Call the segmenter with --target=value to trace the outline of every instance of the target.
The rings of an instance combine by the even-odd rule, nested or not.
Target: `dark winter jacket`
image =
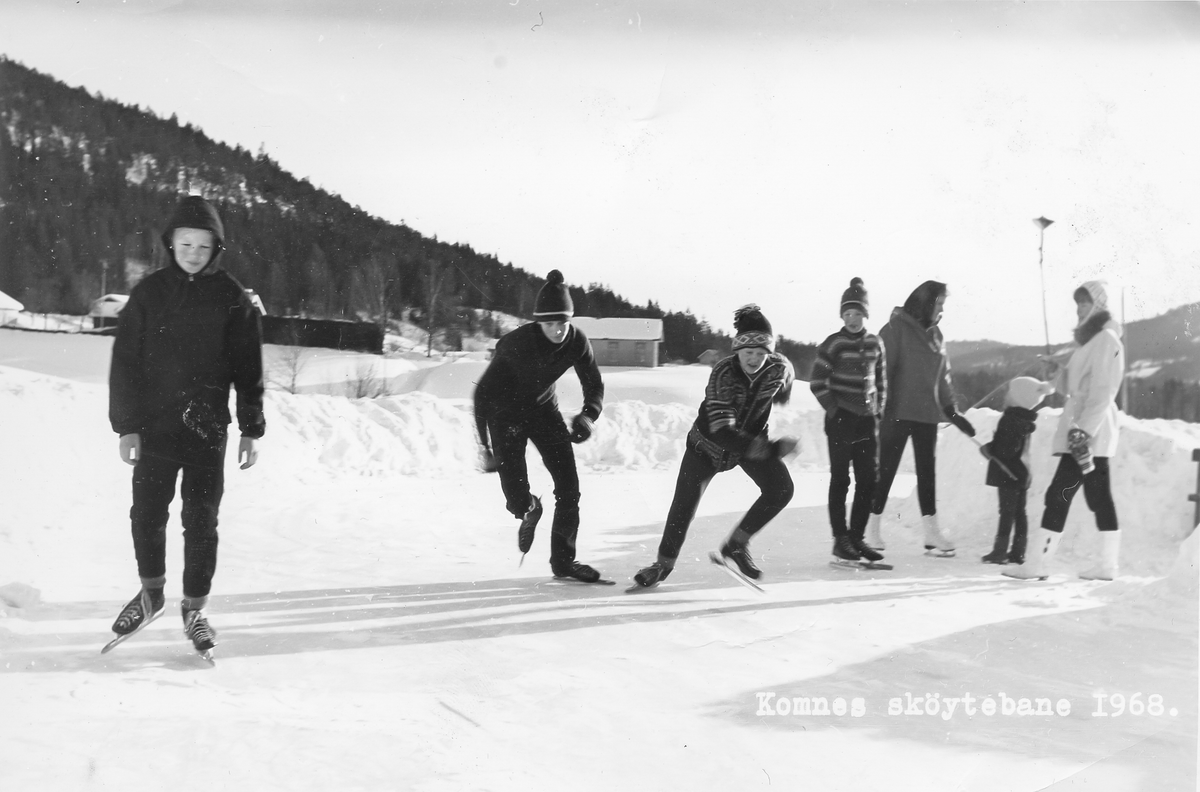
[[[987,486],[1020,488],[1027,489],[1030,485],[1030,475],[1026,461],[1027,455],[1028,439],[1036,429],[1037,413],[1032,410],[1015,406],[1006,408],[999,421],[991,442],[985,445],[984,449],[993,457],[1003,463],[1018,479],[1013,481],[994,461],[989,461],[986,480]]]
[[[877,337],[863,330],[853,333],[844,328],[826,338],[818,348],[810,379],[810,388],[823,408],[828,409],[835,406],[857,415],[877,415],[883,412],[887,390],[884,348]]]
[[[537,323],[529,323],[514,330],[499,339],[491,362],[478,382],[474,395],[475,418],[481,442],[490,448],[486,424],[494,422],[518,424],[548,406],[558,408],[554,384],[569,368],[574,368],[581,382],[584,402],[581,412],[595,422],[603,408],[604,385],[588,337],[577,327],[570,324],[567,337],[558,345],[547,338]]]
[[[954,408],[949,363],[940,329],[934,324],[926,328],[903,308],[895,308],[887,324],[878,333],[886,351],[886,373],[888,392],[885,415],[889,418],[935,424],[945,421],[946,407]]]
[[[790,361],[783,355],[774,352],[769,354],[760,370],[752,378],[743,371],[736,354],[721,360],[713,368],[697,418],[688,436],[687,444],[711,459],[718,470],[727,470],[737,465],[742,455],[761,456],[779,455],[767,442],[768,421],[773,403],[785,403],[789,400],[794,380],[794,372]]]
[[[119,434],[144,433],[187,435],[207,441],[224,436],[231,419],[228,403],[231,383],[237,390],[237,420],[242,437],[258,438],[264,434],[261,318],[238,281],[218,267],[223,231],[214,210],[200,198],[185,198],[162,236],[169,250],[173,229],[180,227],[210,229],[216,237],[216,250],[205,269],[190,275],[174,262],[144,278],[131,291],[129,301],[121,312],[111,360],[109,417],[113,430]]]

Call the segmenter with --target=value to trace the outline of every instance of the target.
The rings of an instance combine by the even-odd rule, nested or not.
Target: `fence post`
[[[1200,468],[1197,469],[1197,493],[1188,495],[1188,500],[1196,504],[1194,514],[1193,527],[1200,525]],[[1200,449],[1194,449],[1192,456],[1193,461],[1200,463]]]

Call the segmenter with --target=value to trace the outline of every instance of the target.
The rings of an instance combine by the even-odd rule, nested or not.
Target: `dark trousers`
[[[550,564],[555,571],[568,569],[576,559],[576,542],[580,518],[579,506],[580,496],[579,480],[570,436],[562,416],[555,407],[538,411],[524,420],[514,423],[499,421],[489,422],[492,449],[498,464],[498,472],[508,511],[517,517],[523,517],[530,504],[530,489],[526,459],[527,443],[532,441],[554,483],[555,506],[552,526]]]
[[[658,553],[658,558],[673,565],[679,554],[704,492],[718,471],[711,458],[689,446],[683,455],[674,494]],[[761,494],[739,523],[735,531],[751,536],[760,530],[790,503],[794,490],[790,474],[782,460],[776,459],[753,461],[742,458],[738,465],[759,487]]]
[[[831,417],[827,416],[825,421],[831,474],[828,501],[829,516],[834,537],[850,534],[862,539],[872,505],[876,484],[877,431],[875,418],[870,415],[859,415],[840,409]],[[851,482],[850,473],[853,467],[855,489],[848,527],[846,520],[846,498]]]
[[[1061,533],[1065,525],[1071,502],[1081,485],[1084,491],[1085,501],[1090,510],[1094,513],[1098,529],[1102,531],[1117,531],[1119,526],[1111,491],[1108,457],[1094,457],[1095,470],[1085,476],[1073,456],[1066,454],[1061,456],[1059,465],[1045,494],[1045,508],[1041,524],[1043,528]]]
[[[1028,526],[1026,509],[1027,491],[1023,486],[1010,487],[1001,485],[998,489],[999,517],[997,532],[994,543],[993,552],[1000,554],[1007,553],[1009,558],[1018,564],[1023,561],[1027,542]],[[1010,532],[1012,536],[1011,551],[1009,547]]]
[[[925,516],[936,514],[936,461],[935,456],[938,425],[911,421],[885,418],[880,425],[880,467],[873,510],[873,514],[882,514],[884,509],[908,439],[911,435],[916,470],[918,498],[921,514]]]
[[[184,547],[183,593],[185,597],[201,597],[209,595],[217,561],[218,535],[218,513],[224,487],[225,435],[202,444],[170,436],[147,435],[142,438],[141,456],[134,468],[132,485],[133,503],[130,513],[133,540],[139,576],[144,579],[162,578],[166,572],[165,548],[169,506],[174,498],[177,478],[182,470],[181,494]]]

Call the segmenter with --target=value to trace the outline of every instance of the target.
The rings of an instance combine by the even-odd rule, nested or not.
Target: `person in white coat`
[[[1079,323],[1074,332],[1077,345],[1064,369],[1059,372],[1057,389],[1067,397],[1053,442],[1053,453],[1061,459],[1047,491],[1039,536],[1030,542],[1026,564],[1003,571],[1004,575],[1020,579],[1046,579],[1048,566],[1059,543],[1073,497],[1082,486],[1086,503],[1095,516],[1101,539],[1101,559],[1098,565],[1080,575],[1086,579],[1111,580],[1117,578],[1120,534],[1111,490],[1109,460],[1117,453],[1119,412],[1115,402],[1124,377],[1125,357],[1120,328],[1107,309],[1107,296],[1104,281],[1087,281],[1074,292]]]

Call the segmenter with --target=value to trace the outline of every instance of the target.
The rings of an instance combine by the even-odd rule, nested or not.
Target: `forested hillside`
[[[219,206],[230,238],[223,266],[260,294],[270,314],[362,319],[383,323],[402,315],[443,330],[450,340],[466,333],[495,333],[494,327],[480,327],[475,308],[529,317],[543,278],[461,244],[450,244],[374,216],[286,171],[266,155],[212,141],[202,130],[74,88],[15,62],[0,57],[0,286],[35,312],[85,313],[90,302],[104,292],[123,292],[144,273],[165,263],[157,234],[179,195],[202,193]],[[578,315],[664,318],[664,359],[692,362],[707,348],[729,349],[729,338],[687,312],[664,311],[653,301],[638,307],[599,284],[571,287]],[[784,346],[803,376],[811,366],[813,347],[788,341]]]

